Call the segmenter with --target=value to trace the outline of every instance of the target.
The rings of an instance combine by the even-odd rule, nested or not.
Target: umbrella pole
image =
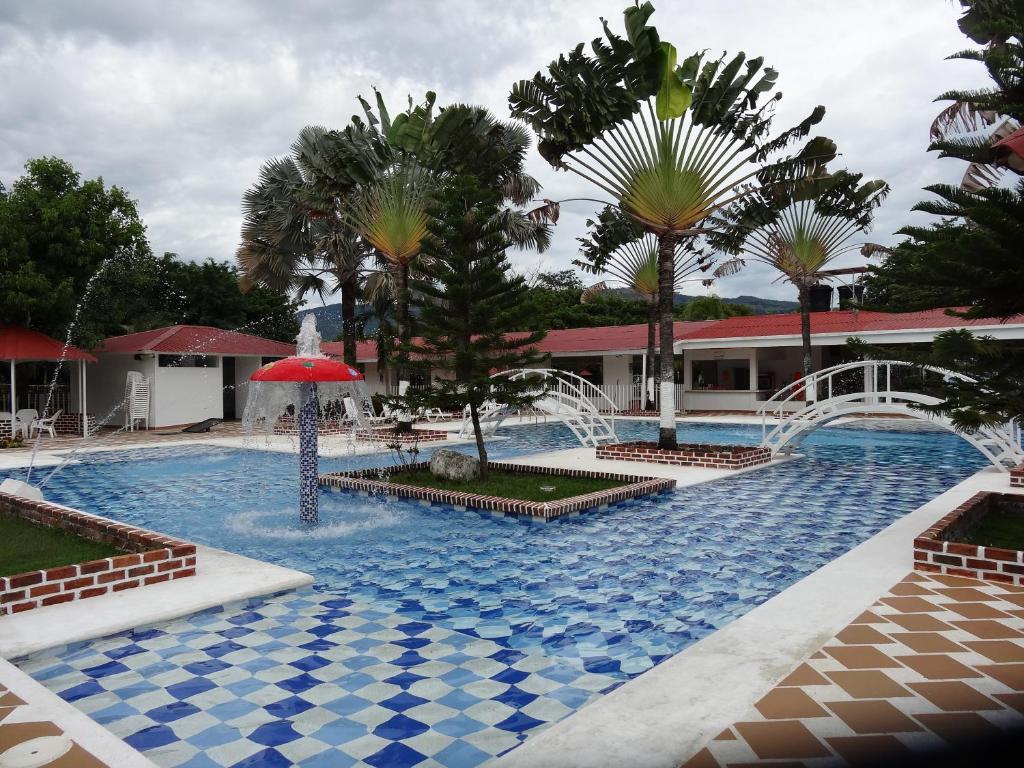
[[[18,409],[17,406],[16,381],[15,376],[15,362],[13,358],[10,362],[10,376],[11,398],[11,410],[12,416],[16,414]]]
[[[316,396],[317,386],[314,382],[301,384],[301,403],[299,413],[299,434],[300,442],[299,459],[300,489],[299,508],[301,522],[317,523],[319,487],[318,476],[318,401]]]

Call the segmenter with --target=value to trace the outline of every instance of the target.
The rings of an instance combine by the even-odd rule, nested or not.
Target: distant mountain
[[[772,314],[792,312],[798,310],[798,303],[794,301],[777,300],[745,295],[734,297],[722,297],[723,302],[731,304],[741,304],[750,308],[754,314]],[[640,299],[639,294],[628,288],[614,288],[607,291],[627,299]],[[699,297],[678,293],[674,293],[674,301],[675,305],[685,305]]]

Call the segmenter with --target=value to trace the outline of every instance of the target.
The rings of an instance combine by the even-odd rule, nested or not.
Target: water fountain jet
[[[313,314],[305,315],[297,340],[297,355],[264,365],[251,376],[250,388],[242,420],[244,428],[251,431],[261,419],[269,433],[279,418],[291,412],[297,415],[299,438],[299,501],[300,519],[305,522],[316,522],[318,517],[319,474],[318,469],[318,421],[324,406],[332,402],[342,404],[349,397],[356,406],[350,416],[361,426],[366,426],[362,405],[369,397],[361,372],[347,364],[324,355],[320,349],[321,338]]]

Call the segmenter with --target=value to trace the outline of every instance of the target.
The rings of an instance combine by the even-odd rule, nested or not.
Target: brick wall
[[[82,417],[81,413],[62,413],[54,423],[56,434],[68,435],[81,434],[82,424]],[[89,432],[94,432],[96,427],[96,420],[95,415],[91,414],[86,414]]]
[[[448,440],[453,434],[441,430],[415,429],[411,432],[395,432],[393,427],[379,427],[366,430],[362,429],[357,431],[356,435],[359,440],[384,443],[397,442],[404,444],[416,442],[432,442]]]
[[[140,528],[46,502],[37,502],[0,492],[0,515],[13,515],[38,523],[64,529],[91,540],[111,544],[125,551],[123,555],[76,564],[0,577],[0,615],[87,598],[195,575],[196,545]]]
[[[602,445],[597,448],[596,456],[600,459],[622,460],[721,469],[739,469],[766,463],[771,460],[771,451],[766,448],[750,446],[736,446],[689,444],[681,444],[678,450],[659,449],[655,442],[635,441],[631,442]]]
[[[914,568],[920,571],[960,576],[1020,586],[1024,586],[1024,551],[1013,550],[963,543],[956,540],[981,516],[989,511],[994,503],[1019,504],[1024,515],[1024,496],[1018,496],[985,492],[980,492],[945,516],[913,541]]]
[[[429,461],[381,469],[369,469],[323,475],[320,479],[321,486],[385,494],[435,503],[470,507],[548,520],[572,513],[620,502],[628,499],[669,490],[677,485],[675,480],[581,470],[531,466],[500,462],[488,462],[489,469],[505,471],[550,475],[555,479],[560,476],[595,478],[622,481],[623,485],[610,489],[549,502],[525,501],[500,497],[406,485],[401,482],[401,472],[429,468]],[[382,472],[391,479],[384,480]]]
[[[1024,487],[1024,464],[1023,464],[1010,470],[1010,483],[1011,487]]]

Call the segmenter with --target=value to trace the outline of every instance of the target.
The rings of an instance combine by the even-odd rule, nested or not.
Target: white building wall
[[[87,391],[87,411],[95,415],[97,426],[111,425],[121,427],[124,421],[123,401],[128,371],[140,372],[154,382],[155,358],[151,357],[141,360],[135,360],[133,355],[127,354],[98,355],[98,363],[89,365],[86,375]]]
[[[603,356],[603,383],[607,386],[623,387],[632,384],[632,377],[630,371],[631,355],[607,355]]]
[[[194,423],[209,418],[223,418],[222,370],[219,366],[215,368],[170,367],[156,367],[152,393],[152,427],[158,427]]]

